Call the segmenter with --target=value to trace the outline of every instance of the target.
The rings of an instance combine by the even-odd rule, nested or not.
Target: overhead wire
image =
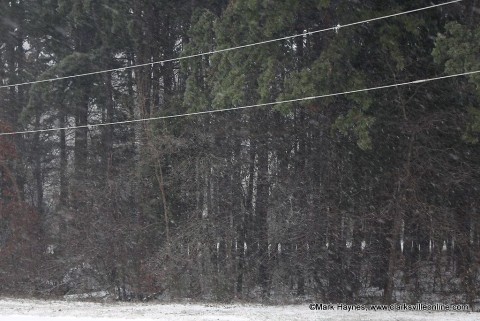
[[[444,3],[430,5],[425,7],[410,10],[354,22],[341,25],[341,24],[327,28],[306,32],[294,35],[271,39],[258,42],[220,49],[173,58],[121,67],[95,71],[77,74],[37,80],[12,84],[0,85],[0,89],[36,84],[89,76],[120,71],[149,66],[184,60],[198,57],[220,53],[267,44],[280,41],[292,39],[329,31],[338,31],[342,28],[363,24],[409,14],[427,10],[460,2],[464,0],[452,0]]]
[[[211,114],[230,111],[241,110],[291,103],[299,102],[318,99],[359,93],[404,86],[424,83],[463,76],[468,76],[480,73],[480,69],[479,70],[471,71],[454,74],[435,77],[404,82],[359,89],[325,94],[305,97],[285,100],[234,107],[193,112],[137,119],[113,122],[91,124],[85,125],[52,128],[6,132],[0,133],[1,136],[36,133],[41,133],[58,131],[63,130],[83,129],[87,128],[90,129],[103,126],[107,126],[128,124],[151,121],[186,117],[200,115]]]

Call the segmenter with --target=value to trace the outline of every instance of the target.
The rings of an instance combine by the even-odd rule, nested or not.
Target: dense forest
[[[316,299],[331,302],[392,302],[445,301],[473,303],[480,297],[480,74],[269,106],[105,126],[84,126],[261,104],[419,80],[480,69],[480,10],[475,1],[463,1],[382,20],[345,27],[341,25],[432,5],[428,0],[376,0],[0,0],[0,133],[29,130],[34,132],[0,136],[0,294],[51,297],[101,291],[118,300],[147,299],[248,300],[270,302]],[[203,55],[198,54],[299,34],[303,35],[251,47]],[[75,77],[63,77],[112,69],[116,70]],[[50,131],[35,131],[39,129],[81,127]],[[10,86],[41,79],[45,82]],[[336,26],[336,30],[308,33]]]

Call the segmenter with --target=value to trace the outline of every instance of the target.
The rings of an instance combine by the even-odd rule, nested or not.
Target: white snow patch
[[[293,320],[335,320],[358,321],[363,320],[382,321],[386,320],[407,321],[468,321],[478,320],[479,313],[453,312],[359,312],[329,311],[311,311],[308,304],[296,305],[274,306],[231,304],[171,304],[149,303],[101,303],[29,300],[22,299],[0,299],[0,321],[98,321],[135,320],[148,321],[153,320],[176,321],[190,321],[197,320],[201,321],[218,320],[240,321],[253,320],[257,321],[268,320],[288,321]]]
[[[64,295],[64,299],[66,300],[70,300],[89,299],[99,299],[106,298],[110,293],[106,291],[97,291],[95,292],[86,293],[80,294],[76,294]]]

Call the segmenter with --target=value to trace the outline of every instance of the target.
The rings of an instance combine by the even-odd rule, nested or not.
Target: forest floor
[[[0,321],[102,321],[125,320],[139,320],[143,321],[154,320],[176,321],[197,320],[203,321],[210,320],[227,320],[231,321],[248,320],[276,320],[280,321],[295,320],[343,320],[352,321],[367,320],[378,321],[382,320],[411,321],[444,321],[448,320],[461,321],[478,320],[480,313],[458,312],[382,312],[365,311],[357,312],[335,311],[311,311],[308,304],[301,305],[267,306],[252,304],[199,304],[195,303],[177,304],[143,303],[100,303],[69,301],[49,301],[22,299],[5,299],[0,299]]]

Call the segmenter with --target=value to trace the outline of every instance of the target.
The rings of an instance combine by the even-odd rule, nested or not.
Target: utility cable
[[[463,76],[473,75],[480,73],[480,70],[472,71],[448,75],[405,82],[366,88],[346,91],[299,98],[273,102],[262,103],[243,106],[220,109],[194,112],[161,116],[113,122],[91,124],[87,125],[72,126],[43,129],[29,130],[8,132],[0,133],[0,136],[23,134],[52,132],[62,130],[68,130],[86,128],[90,129],[103,126],[109,126],[135,123],[151,121],[186,117],[200,115],[217,113],[230,111],[250,109],[254,108],[277,105],[289,103],[299,102],[331,97],[341,96],[358,93],[367,92],[390,88],[424,83]]]
[[[453,0],[447,2],[441,3],[393,14],[378,17],[355,22],[349,23],[343,25],[339,24],[333,27],[306,32],[299,34],[278,38],[258,42],[210,51],[174,58],[127,66],[90,72],[59,77],[44,79],[13,84],[0,85],[0,89],[50,82],[69,79],[89,76],[120,71],[148,66],[152,66],[165,63],[184,60],[193,58],[236,50],[286,40],[329,31],[334,31],[338,32],[339,29],[367,23],[405,15],[431,9],[456,3],[463,1],[464,0]]]

